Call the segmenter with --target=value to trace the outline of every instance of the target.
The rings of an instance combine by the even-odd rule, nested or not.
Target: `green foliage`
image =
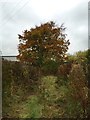
[[[61,86],[69,84],[68,83],[68,77],[64,76],[58,76],[57,79],[56,84],[57,82],[57,87],[61,87]]]
[[[55,62],[57,61],[51,60],[50,61],[46,61],[42,68],[43,69],[43,73],[47,75],[56,75],[58,70],[59,63]]]
[[[71,62],[76,62],[82,64],[83,63],[87,63],[87,57],[89,52],[88,51],[88,50],[84,51],[79,51],[77,52],[73,55],[68,55],[68,60]]]

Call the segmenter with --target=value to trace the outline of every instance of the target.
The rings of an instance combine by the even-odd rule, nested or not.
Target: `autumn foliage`
[[[66,59],[66,56],[65,55],[68,49],[69,44],[70,44],[69,40],[66,40],[66,34],[64,32],[66,28],[62,25],[59,27],[53,22],[51,21],[52,22],[48,22],[44,24],[39,25],[41,26],[37,26],[34,28],[29,29],[31,30],[25,30],[21,36],[19,33],[18,37],[19,35],[19,43],[18,50],[19,52],[18,59],[22,61],[31,63],[32,64],[42,65],[45,61],[49,60],[53,60],[52,59],[56,61],[62,61]]]

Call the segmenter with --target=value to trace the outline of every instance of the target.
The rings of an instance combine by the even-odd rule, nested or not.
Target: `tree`
[[[23,61],[24,62],[30,63],[32,65],[36,65],[41,66],[45,61],[46,60],[62,61],[66,58],[65,55],[68,49],[69,44],[70,44],[69,40],[66,40],[66,34],[64,32],[66,28],[63,25],[63,24],[59,27],[52,21],[50,22],[48,22],[44,24],[39,25],[41,26],[37,26],[34,28],[29,29],[31,30],[25,30],[21,36],[19,33],[18,37],[19,35],[19,43],[18,47],[19,55],[17,56],[19,60]]]

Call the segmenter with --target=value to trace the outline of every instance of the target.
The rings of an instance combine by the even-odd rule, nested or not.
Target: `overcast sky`
[[[68,52],[69,53],[73,54],[74,53],[81,50],[82,51],[88,49],[88,0],[0,0],[0,49],[2,49],[2,54],[5,55],[17,55],[18,53],[17,47],[19,43],[18,36],[18,34],[22,34],[23,31],[30,28],[36,26],[34,25],[39,25],[42,23],[49,22],[47,21],[52,21],[56,22],[57,25],[62,25],[60,24],[64,23],[64,26],[67,27],[66,34],[68,34],[67,39],[69,39],[71,44],[70,44]],[[1,46],[1,42],[2,40],[2,44]]]

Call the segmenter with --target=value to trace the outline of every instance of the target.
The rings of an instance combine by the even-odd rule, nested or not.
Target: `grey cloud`
[[[3,19],[5,23],[5,20],[9,25],[9,23],[12,24],[10,23],[14,24],[16,21],[16,24],[20,25],[18,24],[23,25],[21,24],[25,25],[23,24],[27,25],[25,24],[30,25],[36,25],[34,24],[39,22],[39,19],[37,15],[33,10],[32,8],[26,5],[24,7],[24,3],[23,5],[17,5],[17,7],[13,4],[15,3],[10,4],[8,3],[5,8],[3,6],[2,9],[2,21]],[[3,24],[3,21],[2,22]]]
[[[58,20],[60,20],[61,17],[61,21],[64,22],[66,27],[67,27],[67,31],[66,31],[68,35],[68,39],[69,37],[70,39],[71,44],[69,52],[72,53],[79,50],[83,50],[87,48],[88,48],[88,4],[87,2],[83,2],[77,6],[70,11],[67,11],[66,13],[59,16],[58,14],[57,19]],[[84,26],[85,28],[86,29],[81,32],[79,30],[80,26],[81,27]]]
[[[17,54],[18,52],[17,53],[18,49],[17,51],[18,41],[19,41],[18,38],[18,34],[22,33],[23,30],[29,28],[34,25],[36,24],[34,23],[39,23],[39,19],[38,19],[36,14],[31,10],[30,12],[28,7],[27,7],[19,11],[18,10],[14,10],[17,11],[16,14],[14,14],[10,11],[14,8],[14,7],[13,3],[12,6],[9,4],[5,6],[6,7],[2,9],[3,16],[2,18],[3,20],[1,26],[2,30],[1,28],[2,44],[2,50],[4,55],[8,55],[9,53],[9,55],[13,54]],[[8,9],[9,11],[6,10]],[[5,17],[5,21],[4,19]],[[11,15],[10,13],[11,12]]]
[[[14,10],[15,5],[13,4],[8,4],[4,7],[3,8],[2,12],[3,14],[3,18],[2,18],[4,21],[1,22],[7,21],[6,22],[4,26],[2,25],[3,30],[2,31],[1,33],[3,42],[3,54],[6,55],[17,54],[18,52],[17,53],[18,38],[17,34],[22,34],[22,32],[23,30],[31,28],[32,26],[40,24],[40,22],[42,22],[41,18],[38,17],[38,16],[32,8],[33,7],[31,7],[27,5],[23,7],[25,8],[20,9],[22,5],[18,5]],[[87,30],[83,31],[84,32],[79,32],[78,30],[81,26],[85,26],[86,30],[87,29],[88,13],[88,4],[87,2],[83,2],[76,7],[71,10],[72,11],[63,12],[63,14],[62,14],[58,12],[57,14],[53,15],[53,20],[54,20],[60,24],[64,22],[65,23],[65,27],[67,27],[67,29],[66,33],[68,34],[68,38],[69,38],[71,43],[69,52],[72,53],[81,49],[82,50],[87,48],[87,38],[88,38],[87,34]],[[14,13],[15,11],[15,15]]]

